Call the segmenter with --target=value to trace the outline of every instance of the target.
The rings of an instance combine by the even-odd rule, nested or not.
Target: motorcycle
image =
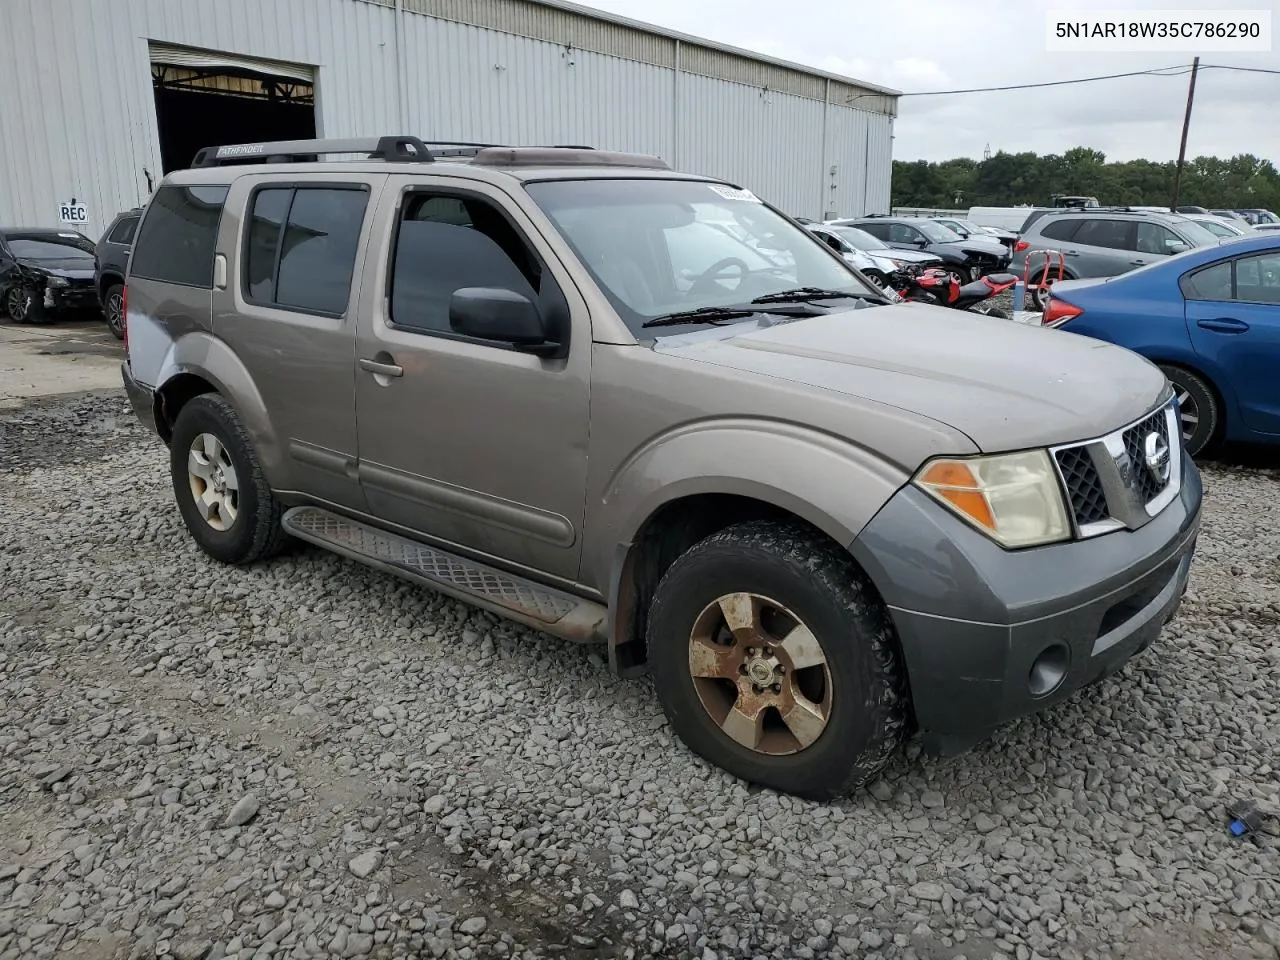
[[[1009,313],[989,303],[992,298],[1012,289],[1019,279],[1012,273],[992,274],[962,285],[946,270],[939,268],[922,269],[907,267],[890,276],[890,285],[900,300],[920,302],[975,312],[1001,319],[1010,319]]]

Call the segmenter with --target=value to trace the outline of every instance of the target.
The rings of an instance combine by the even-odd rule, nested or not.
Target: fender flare
[[[169,346],[160,365],[156,389],[156,403],[161,404],[166,386],[179,376],[193,375],[211,384],[217,392],[233,406],[249,434],[268,480],[273,489],[287,488],[290,480],[288,460],[271,422],[269,411],[252,377],[237,356],[224,342],[203,331],[195,331],[181,336]]]

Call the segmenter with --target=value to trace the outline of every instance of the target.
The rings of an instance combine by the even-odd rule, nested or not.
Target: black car
[[[0,228],[0,309],[17,323],[42,323],[72,311],[97,310],[99,305],[94,284],[94,246],[91,240],[76,231],[50,228]]]
[[[124,288],[128,259],[134,236],[142,210],[138,207],[117,215],[99,240],[94,250],[95,272],[95,286],[105,320],[113,334],[119,339],[123,339],[124,331],[123,315],[124,305]]]
[[[938,257],[960,282],[968,282],[984,275],[1007,270],[1011,257],[1009,250],[999,241],[993,238],[963,238],[953,231],[931,220],[918,218],[871,217],[835,222],[841,225],[854,226],[884,242],[891,248],[921,251]]]

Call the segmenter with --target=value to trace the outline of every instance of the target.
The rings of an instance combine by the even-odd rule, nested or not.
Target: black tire
[[[1170,365],[1161,365],[1161,369],[1173,384],[1181,406],[1184,449],[1193,458],[1212,450],[1218,437],[1222,420],[1221,406],[1216,392],[1208,382],[1199,375],[1184,368]]]
[[[104,320],[114,337],[119,340],[124,340],[124,326],[123,305],[124,285],[116,283],[109,286],[103,298],[103,312]]]
[[[871,270],[866,270],[862,272],[867,278],[877,289],[884,290],[888,287],[888,282],[886,276],[877,271]]]
[[[172,484],[181,514],[190,534],[204,553],[223,564],[244,565],[269,557],[281,551],[288,539],[280,523],[284,508],[273,495],[247,431],[229,401],[216,394],[204,394],[193,399],[183,406],[174,425],[170,446]],[[188,459],[197,438],[206,434],[214,436],[227,455],[235,474],[238,491],[235,516],[225,529],[216,529],[199,508],[188,469]]]
[[[862,571],[835,547],[800,525],[756,521],[732,526],[696,544],[674,562],[658,585],[648,618],[648,652],[657,694],[673,730],[693,752],[741,779],[809,799],[830,800],[872,780],[899,748],[907,732],[908,700],[898,645],[885,608]],[[807,746],[787,754],[770,756],[730,738],[704,705],[689,666],[691,636],[702,612],[726,594],[744,592],[771,598],[807,626],[820,645],[831,687],[827,718],[821,733]],[[736,692],[725,697],[735,703]],[[738,649],[733,641],[725,649]]]

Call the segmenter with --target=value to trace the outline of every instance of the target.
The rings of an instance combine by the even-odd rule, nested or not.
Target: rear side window
[[[171,184],[161,186],[154,195],[140,227],[130,260],[130,276],[200,288],[212,288],[214,253],[219,222],[228,190],[227,186],[192,186]]]
[[[1133,245],[1129,238],[1133,224],[1129,221],[1106,219],[1084,219],[1074,236],[1074,242],[1083,245],[1116,249],[1133,249]]]
[[[1201,269],[1182,278],[1181,284],[1184,295],[1189,299],[1203,301],[1226,301],[1232,299],[1232,265],[1230,261],[1224,261]]]
[[[256,304],[340,317],[347,309],[355,260],[368,197],[367,187],[264,187],[253,193],[243,261],[242,284],[244,298]]]
[[[117,244],[127,244],[132,241],[140,218],[136,216],[129,216],[121,219],[116,225],[109,236],[108,241]]]
[[[1044,225],[1040,232],[1043,237],[1056,240],[1069,241],[1075,234],[1081,223],[1079,219],[1065,218],[1053,221]]]

